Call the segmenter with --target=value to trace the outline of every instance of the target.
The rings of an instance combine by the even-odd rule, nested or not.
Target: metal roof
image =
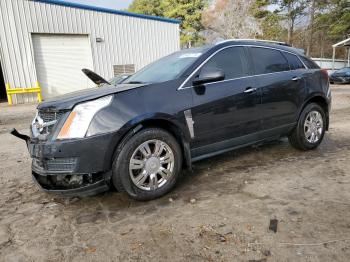
[[[69,7],[83,9],[93,11],[108,13],[120,15],[125,16],[134,17],[143,19],[154,20],[164,22],[172,23],[176,24],[180,24],[181,22],[180,20],[167,18],[163,17],[153,16],[141,14],[134,13],[126,11],[118,10],[107,8],[99,7],[83,4],[74,3],[58,0],[34,0],[34,1],[43,3],[59,5]]]
[[[347,39],[346,39],[337,43],[331,46],[334,46],[332,47],[346,46],[350,46],[350,38],[349,38]]]

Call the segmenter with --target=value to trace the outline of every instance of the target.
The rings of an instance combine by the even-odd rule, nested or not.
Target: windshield
[[[189,49],[182,51],[177,52],[170,55],[162,58],[154,62],[140,70],[130,77],[124,82],[125,84],[150,83],[156,83],[163,82],[176,79],[199,57],[203,54],[204,50],[202,47],[197,49]]]

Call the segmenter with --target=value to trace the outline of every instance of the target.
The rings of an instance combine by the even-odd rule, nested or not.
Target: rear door
[[[271,136],[288,131],[296,122],[298,110],[303,100],[305,91],[305,83],[303,75],[305,72],[302,64],[298,57],[290,53],[280,51],[275,49],[262,47],[250,47],[251,60],[255,71],[254,83],[254,87],[261,90],[262,94],[262,103],[261,107],[262,119],[262,128],[265,132],[262,133],[263,136]]]
[[[225,74],[225,80],[206,84],[200,86],[192,87],[194,105],[191,111],[194,123],[194,128],[193,157],[204,154],[226,149],[248,141],[250,137],[246,137],[244,141],[236,139],[258,131],[260,128],[260,117],[259,108],[261,101],[261,95],[258,90],[252,88],[252,79],[249,75],[246,57],[247,53],[244,47],[229,47],[220,51],[207,61],[207,62],[197,73],[194,77],[199,76],[200,71],[208,68],[213,67],[223,70]]]

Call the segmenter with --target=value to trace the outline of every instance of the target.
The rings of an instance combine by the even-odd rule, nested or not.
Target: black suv
[[[72,196],[77,195],[90,195],[109,189],[112,185],[119,191],[126,191],[133,199],[148,200],[162,196],[171,190],[179,179],[182,167],[190,168],[193,162],[234,149],[287,136],[292,146],[302,150],[314,149],[320,144],[329,125],[329,114],[331,101],[328,74],[296,49],[278,44],[255,41],[231,40],[214,45],[180,51],[158,60],[129,77],[120,84],[112,85],[90,71],[90,79],[98,79],[99,87],[66,95],[50,101],[45,101],[38,106],[38,112],[31,126],[31,136],[27,137],[14,130],[13,134],[26,140],[32,159],[32,174],[35,181],[46,191]]]

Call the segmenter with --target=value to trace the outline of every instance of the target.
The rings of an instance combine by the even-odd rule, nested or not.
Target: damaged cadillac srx
[[[70,196],[85,196],[105,191],[114,186],[118,191],[125,192],[131,197],[140,200],[149,200],[162,196],[171,190],[179,180],[182,168],[190,168],[193,162],[234,149],[284,137],[288,137],[292,146],[302,150],[314,149],[320,144],[329,125],[329,114],[331,101],[328,74],[298,50],[279,43],[248,40],[230,40],[214,45],[180,51],[160,59],[121,81],[112,84],[88,70],[83,70],[99,87],[69,94],[38,104],[37,114],[31,125],[29,138],[13,129],[12,134],[25,140],[32,158],[32,177],[44,191]]]

